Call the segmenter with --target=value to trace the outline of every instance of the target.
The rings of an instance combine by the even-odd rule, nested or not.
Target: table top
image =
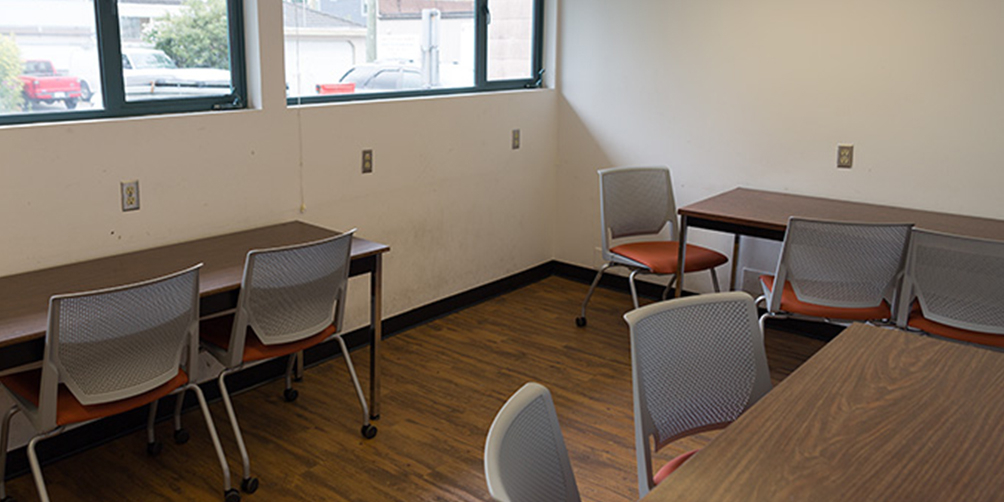
[[[742,501],[780,500],[843,501],[1000,500],[1002,486],[1000,467],[1004,461],[1004,353],[905,332],[855,324],[845,330],[643,499],[647,502],[687,500]]]
[[[913,223],[919,228],[987,239],[1004,240],[1004,221],[1000,220],[904,208],[743,188],[737,188],[678,209],[680,215],[781,232],[785,230],[790,216],[829,220],[859,222]]]
[[[334,235],[338,232],[301,222],[290,222],[228,234],[19,274],[0,278],[0,347],[41,337],[45,335],[49,297],[55,294],[85,291],[131,283],[164,275],[186,268],[201,262],[203,266],[200,272],[200,295],[204,297],[238,289],[241,281],[246,253],[251,250],[314,241]],[[388,245],[353,237],[351,256],[353,261],[389,251]]]

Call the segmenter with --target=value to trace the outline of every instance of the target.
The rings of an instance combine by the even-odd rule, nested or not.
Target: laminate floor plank
[[[383,403],[378,435],[370,441],[360,437],[361,412],[341,357],[307,369],[297,402],[287,403],[282,399],[283,381],[271,382],[233,398],[251,457],[253,474],[261,480],[258,493],[243,496],[244,501],[488,501],[482,462],[485,435],[499,407],[522,384],[535,380],[551,389],[580,490],[585,501],[633,501],[637,499],[628,329],[621,316],[632,307],[629,295],[599,288],[590,303],[587,328],[574,326],[586,285],[553,276],[537,283],[417,327],[387,340],[383,346]],[[196,411],[183,416],[192,439],[185,445],[174,445],[169,421],[157,425],[165,448],[157,458],[145,455],[145,432],[136,433],[50,465],[44,471],[53,501],[221,501],[221,474],[201,417]],[[773,379],[778,382],[821,347],[824,342],[769,329],[765,342]],[[241,461],[221,402],[210,406],[229,459],[234,486],[240,485]],[[657,454],[657,462],[710,442],[714,432],[685,439]],[[8,492],[23,502],[38,500],[30,475],[9,481]],[[352,354],[364,387],[367,383],[368,352],[363,349]]]

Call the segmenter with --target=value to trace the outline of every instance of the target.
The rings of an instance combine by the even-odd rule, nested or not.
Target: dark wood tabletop
[[[913,223],[919,228],[987,239],[1004,240],[1004,221],[1000,220],[889,206],[742,188],[737,188],[678,209],[680,215],[688,217],[690,226],[706,227],[695,220],[728,224],[748,229],[762,229],[783,236],[789,217],[794,216],[817,219],[857,222]],[[753,232],[739,232],[749,234]]]
[[[288,245],[322,239],[339,233],[331,230],[301,222],[291,222],[123,254],[0,278],[0,347],[44,337],[47,320],[48,301],[51,295],[91,290],[136,282],[168,274],[199,263],[204,264],[200,272],[200,295],[205,297],[239,289],[246,255],[249,250]],[[390,249],[386,245],[354,237],[351,254],[354,261],[383,253]]]
[[[839,335],[644,498],[644,502],[683,501],[909,501],[955,500],[971,502],[1000,500],[1004,489],[999,467],[1004,464],[1004,353],[900,331],[855,324]]]

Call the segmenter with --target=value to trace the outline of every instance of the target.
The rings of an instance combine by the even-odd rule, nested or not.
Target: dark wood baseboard
[[[595,276],[595,270],[558,261],[550,261],[526,270],[388,318],[383,321],[384,339],[479,303],[537,282],[553,275],[589,284]],[[88,424],[42,442],[36,447],[42,464],[47,465],[66,457],[133,433],[145,427],[147,410],[143,408]],[[286,366],[285,361],[275,360],[246,369],[228,377],[227,386],[235,394],[283,378]],[[778,322],[776,328],[826,340],[836,335],[828,333],[832,326],[814,327],[815,323],[806,324],[799,321]],[[340,348],[335,340],[305,351],[305,363],[309,366],[340,356]],[[25,474],[29,471],[25,446],[9,452],[6,475],[7,479]],[[369,328],[365,327],[349,332],[343,337],[351,351],[368,346]],[[611,274],[604,274],[599,287],[624,292],[629,291],[627,278]],[[661,298],[663,286],[645,281],[637,281],[638,294],[649,299]],[[170,397],[158,407],[158,421],[169,420],[173,411],[175,397]],[[218,401],[221,396],[214,380],[200,386],[210,402]],[[193,409],[197,406],[195,395],[186,396],[185,411]],[[569,312],[569,323],[577,316],[578,312]],[[190,420],[192,428],[201,426],[201,418],[197,423]],[[162,441],[172,441],[171,435],[163,434]]]

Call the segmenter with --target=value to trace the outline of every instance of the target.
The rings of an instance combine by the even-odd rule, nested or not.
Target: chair
[[[978,344],[1004,348],[1004,261],[1004,242],[987,240],[914,229],[911,237],[904,277],[904,283],[898,313],[897,325],[902,328],[912,327],[931,334]]]
[[[653,474],[650,438],[654,438],[654,452],[677,440],[698,433],[725,427],[770,390],[771,384],[762,335],[757,322],[757,312],[753,298],[743,292],[728,292],[676,299],[648,305],[627,313],[624,317],[630,328],[634,401],[635,434],[639,493],[642,497],[697,452],[691,451],[677,457]]]
[[[496,416],[487,435],[484,457],[486,479],[489,492],[493,500],[500,502],[578,502],[580,497],[550,392],[542,385],[531,382],[523,386],[505,403]]]
[[[50,301],[48,326],[41,368],[1,377],[0,382],[16,403],[4,416],[0,433],[0,473],[5,471],[10,420],[17,412],[23,413],[38,433],[28,443],[28,460],[42,502],[49,500],[36,452],[38,442],[62,433],[69,426],[107,417],[150,405],[148,428],[148,452],[155,455],[159,450],[153,436],[153,420],[158,399],[192,390],[197,397],[223,472],[225,501],[239,502],[240,494],[230,486],[230,472],[203,394],[194,382],[198,365],[198,307],[199,295],[198,266],[168,276],[135,284],[88,292],[53,296]],[[3,481],[0,476],[0,500],[9,501]]]
[[[339,344],[362,409],[363,422],[362,433],[368,440],[376,435],[377,429],[370,424],[369,410],[341,331],[344,314],[352,237],[355,229],[337,236],[299,245],[250,251],[247,256],[235,314],[204,320],[199,330],[203,345],[225,368],[218,377],[218,383],[242,459],[243,467],[242,489],[249,494],[257,490],[259,480],[251,476],[249,458],[225,381],[227,376],[249,365],[281,357],[288,357],[285,394],[286,401],[294,401],[298,395],[292,387],[294,364],[298,363],[297,378],[302,374],[302,351],[334,338]]]
[[[912,224],[858,223],[824,221],[790,217],[775,274],[759,277],[764,294],[757,302],[765,301],[767,313],[760,319],[762,324],[769,318],[801,318],[852,321],[894,320],[892,309]],[[783,284],[782,288],[774,288],[778,284]]]
[[[679,230],[670,174],[668,167],[627,167],[598,170],[600,189],[602,255],[605,263],[597,272],[581,307],[580,315],[576,320],[576,326],[586,326],[586,307],[603,274],[608,268],[618,266],[630,269],[629,282],[634,308],[639,306],[634,277],[641,273],[672,276],[663,293],[663,300],[676,280],[679,246],[677,239]],[[715,292],[720,290],[715,267],[727,263],[728,259],[725,255],[703,247],[688,244],[686,250],[684,272],[710,270]],[[611,247],[613,241],[631,237],[631,241]],[[669,239],[663,238],[661,232],[669,225]]]

